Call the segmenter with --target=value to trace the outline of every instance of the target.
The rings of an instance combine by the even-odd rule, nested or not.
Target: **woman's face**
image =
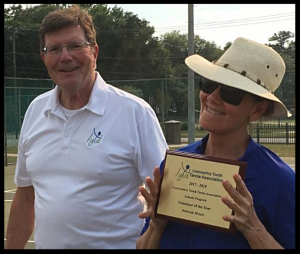
[[[218,88],[210,94],[205,93],[201,90],[200,92],[201,109],[200,113],[199,124],[206,130],[212,133],[216,133],[223,134],[243,131],[247,131],[247,127],[250,121],[255,121],[260,118],[264,111],[261,107],[262,103],[255,102],[253,96],[247,93],[245,95],[239,105],[232,105],[223,101],[220,95],[221,86],[218,86]]]

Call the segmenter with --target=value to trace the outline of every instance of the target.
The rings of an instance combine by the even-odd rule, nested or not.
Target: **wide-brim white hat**
[[[192,70],[202,76],[210,80],[243,90],[247,92],[270,100],[274,102],[274,112],[270,117],[275,118],[292,116],[292,115],[285,106],[274,94],[275,91],[279,86],[284,76],[286,67],[284,61],[278,53],[270,47],[239,36],[217,61],[210,62],[201,56],[196,54],[190,56],[185,59],[186,65]]]

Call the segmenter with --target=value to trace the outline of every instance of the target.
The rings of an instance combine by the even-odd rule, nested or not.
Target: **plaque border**
[[[229,228],[227,228],[211,225],[200,222],[198,222],[187,220],[180,218],[172,216],[168,216],[163,214],[160,214],[157,212],[163,180],[165,168],[167,157],[168,154],[178,156],[186,157],[190,158],[203,160],[226,164],[235,165],[239,166],[238,174],[240,175],[243,181],[244,181],[246,173],[247,163],[242,161],[227,159],[209,156],[193,153],[178,151],[170,150],[166,150],[163,168],[163,173],[159,184],[158,193],[158,197],[156,202],[155,217],[167,220],[175,221],[176,222],[180,222],[191,225],[192,226],[199,226],[214,229],[218,231],[224,232],[226,233],[235,234],[236,232],[236,226],[231,222],[230,221]],[[231,214],[233,216],[234,212],[231,208],[232,213]]]

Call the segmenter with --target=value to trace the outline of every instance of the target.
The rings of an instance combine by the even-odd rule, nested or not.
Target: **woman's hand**
[[[266,229],[257,216],[255,211],[253,202],[253,198],[251,194],[248,190],[244,182],[241,178],[239,174],[234,174],[233,178],[236,183],[236,190],[227,179],[222,182],[223,186],[228,193],[232,200],[227,197],[222,197],[221,201],[234,211],[234,215],[228,215],[222,216],[224,220],[234,223],[237,229],[242,232],[252,249],[281,249],[283,248],[273,237]]]
[[[155,167],[154,171],[153,172],[154,179],[153,181],[150,177],[146,177],[146,184],[149,189],[149,193],[147,190],[144,186],[139,186],[139,190],[141,194],[145,199],[147,204],[147,210],[139,214],[139,218],[145,219],[146,218],[151,217],[151,223],[155,225],[156,226],[165,226],[167,222],[166,220],[160,219],[155,218],[156,202],[157,202],[158,190],[161,179],[161,175],[160,172],[159,167]]]
[[[228,180],[224,180],[222,183],[223,186],[228,193],[232,200],[227,197],[221,197],[222,202],[228,206],[228,207],[234,211],[234,215],[229,215],[223,216],[223,220],[234,223],[237,229],[243,233],[246,238],[258,230],[262,230],[264,227],[258,218],[255,211],[253,203],[253,198],[251,194],[248,190],[244,182],[241,178],[239,174],[234,174],[233,178],[236,183],[237,189],[233,188],[233,187]]]

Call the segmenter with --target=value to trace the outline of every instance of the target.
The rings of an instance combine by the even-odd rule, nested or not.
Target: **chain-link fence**
[[[156,113],[163,130],[165,121],[176,120],[181,122],[182,127],[187,126],[188,120],[188,78],[165,78],[163,79],[124,80],[114,81],[107,81],[107,83],[120,88],[142,98],[149,103]],[[4,78],[4,151],[7,156],[7,148],[13,147],[17,147],[19,134],[26,109],[34,98],[41,94],[53,89],[55,85],[51,79]],[[200,78],[194,78],[195,90],[195,119],[196,127],[198,127],[199,111],[200,107],[198,82]],[[257,132],[257,129],[251,129],[251,133],[258,136],[258,140],[263,141],[264,135],[271,136],[269,129],[264,126],[261,130],[266,130],[268,134],[261,131]],[[290,127],[288,130],[289,143],[295,143],[294,132]],[[281,119],[282,124],[287,120],[295,119],[295,110],[293,110],[293,118]],[[293,106],[296,103],[291,101]],[[284,127],[283,132],[287,129]]]
[[[5,94],[4,103],[4,126],[5,132],[7,136],[8,146],[12,142],[14,146],[18,137],[23,119],[25,113],[28,106],[33,99],[40,94],[50,90],[54,87],[52,80],[48,79],[40,80],[42,79],[36,79],[4,78],[4,90]]]

